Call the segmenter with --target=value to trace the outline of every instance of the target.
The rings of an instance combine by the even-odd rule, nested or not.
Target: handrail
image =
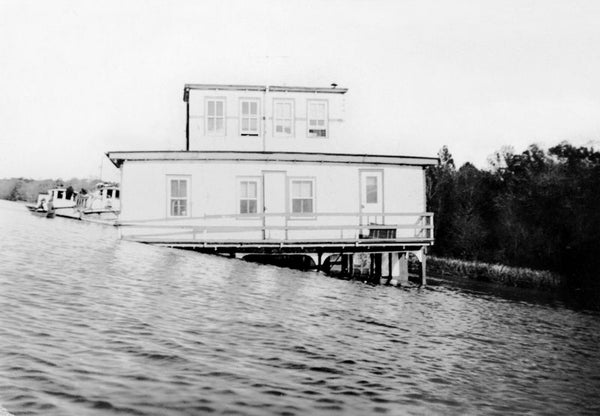
[[[356,217],[360,218],[367,217],[413,217],[417,216],[422,217],[433,217],[433,212],[392,212],[376,213],[354,212],[343,212],[339,213],[333,212],[311,213],[271,213],[266,212],[262,213],[242,214],[207,214],[202,216],[188,217],[171,217],[151,219],[147,219],[130,221],[119,221],[115,224],[119,226],[136,225],[155,222],[166,222],[187,221],[200,220],[223,219],[254,219],[259,220],[268,217],[279,217],[283,219],[293,220],[303,218],[334,217]]]
[[[179,224],[181,225],[143,225],[142,228],[149,229],[188,229],[197,232],[233,232],[256,231],[276,230],[277,231],[288,230],[292,231],[296,230],[361,230],[371,228],[383,230],[384,229],[433,229],[433,226],[406,225],[402,224],[390,225],[380,225],[376,224],[366,225],[322,225],[300,226],[229,226],[225,225],[221,226],[200,226]]]
[[[242,243],[261,235],[260,241],[293,243],[294,241],[309,240],[314,242],[325,241],[332,243],[350,241],[355,243],[381,241],[397,244],[416,241],[432,243],[434,230],[432,212],[409,213],[346,213],[332,213],[328,212],[299,214],[285,213],[227,214],[206,215],[199,217],[193,217],[132,221],[121,221],[117,225],[130,229],[128,238],[151,241],[162,238],[166,241],[182,241],[204,243],[210,241],[238,241]],[[329,221],[318,221],[320,217],[330,218],[335,217],[346,218],[354,216],[354,220],[332,225]],[[251,226],[248,222],[226,221],[223,225],[213,222],[222,219],[254,220]],[[390,223],[393,217],[414,218],[406,223]],[[224,234],[231,235],[235,233],[244,234],[235,240],[228,239]],[[279,218],[284,221],[271,221],[275,224],[269,224],[266,218]],[[310,222],[294,222],[295,219],[314,219]],[[296,232],[316,232],[310,237]],[[370,222],[375,216],[382,224]],[[400,230],[414,230],[414,233],[401,233]],[[325,239],[321,231],[326,231],[329,237]],[[137,229],[144,229],[141,235]],[[189,220],[196,220],[193,224]]]

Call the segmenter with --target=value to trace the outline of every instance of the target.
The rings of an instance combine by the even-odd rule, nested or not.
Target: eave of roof
[[[188,101],[190,90],[224,91],[257,91],[264,92],[268,91],[279,92],[293,92],[316,93],[344,94],[349,90],[346,88],[308,87],[286,86],[247,85],[224,84],[184,84],[184,101]]]
[[[116,167],[120,167],[125,161],[235,161],[258,162],[305,163],[355,164],[364,165],[396,165],[429,166],[438,164],[440,159],[433,157],[401,156],[358,154],[321,153],[297,152],[260,152],[238,151],[115,151],[106,153],[107,156]]]

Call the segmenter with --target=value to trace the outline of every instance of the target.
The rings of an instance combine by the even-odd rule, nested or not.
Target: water
[[[500,296],[479,287],[442,285],[425,289],[378,287],[335,279],[312,273],[121,241],[114,228],[57,218],[51,220],[30,215],[20,203],[0,202],[0,405],[15,415],[193,415],[214,413],[254,415],[373,414],[600,414],[600,322],[598,313],[574,310],[535,296]]]

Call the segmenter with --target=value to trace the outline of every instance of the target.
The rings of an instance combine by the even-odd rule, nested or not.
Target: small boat
[[[112,224],[118,217],[120,210],[120,192],[118,184],[112,183],[99,183],[94,190],[88,193],[84,190],[78,193],[69,188],[60,187],[51,189],[46,193],[39,193],[36,204],[31,204],[25,206],[35,215],[45,216],[49,218],[56,216],[88,221]]]
[[[80,193],[77,197],[75,205],[75,209],[82,220],[107,222],[116,221],[120,212],[120,193],[119,186],[114,183],[100,183],[96,185],[96,189],[89,193]]]
[[[46,217],[51,218],[55,215],[72,217],[73,215],[76,202],[77,192],[73,191],[72,188],[57,187],[49,190],[47,193],[40,193],[35,205],[30,204],[25,206],[33,213],[39,215],[45,215]]]

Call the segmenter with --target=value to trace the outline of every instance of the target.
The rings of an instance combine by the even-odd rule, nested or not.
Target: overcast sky
[[[459,164],[470,161],[483,168],[489,155],[507,144],[520,151],[533,142],[549,146],[566,139],[577,145],[600,143],[600,1],[505,1],[237,1],[0,1],[0,177],[77,177],[98,176],[102,162],[105,178],[113,174],[103,152],[114,150],[178,150],[185,145],[185,108],[182,97],[184,83],[238,83],[276,85],[328,86],[332,81],[347,89],[347,120],[355,134],[348,139],[348,151],[410,155],[435,156],[440,147],[447,144]]]

